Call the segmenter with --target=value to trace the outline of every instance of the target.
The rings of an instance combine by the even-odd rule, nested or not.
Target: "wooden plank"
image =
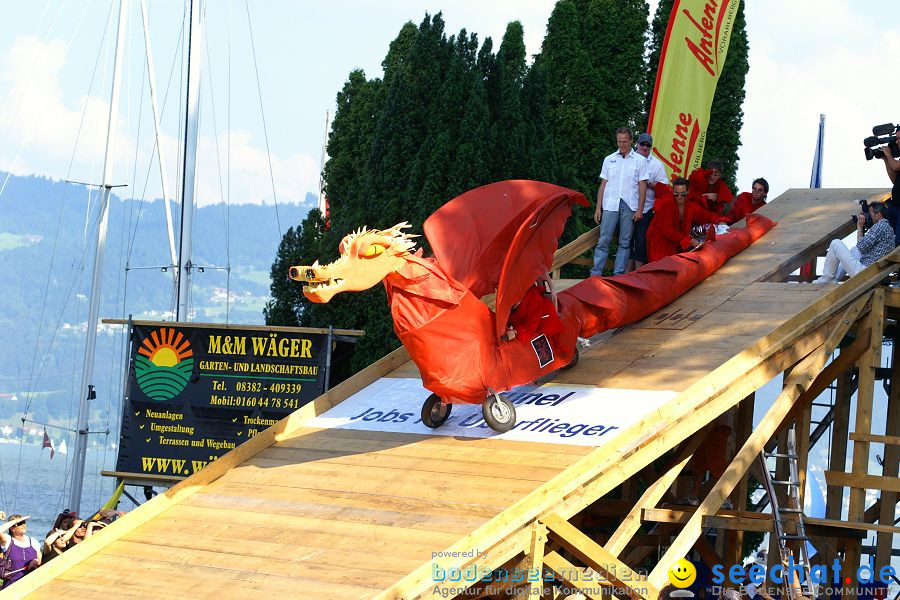
[[[840,485],[849,487],[858,490],[864,490],[868,489],[890,491],[895,493],[900,492],[900,478],[896,477],[888,477],[857,473],[849,473],[833,471],[828,470],[824,472],[827,481],[829,485]]]
[[[836,389],[834,403],[834,417],[832,435],[832,443],[830,453],[829,469],[833,471],[841,471],[846,468],[846,464],[849,418],[852,391],[850,374],[846,371],[839,375],[836,381]],[[830,519],[841,519],[843,499],[843,487],[829,486],[826,481],[826,517]]]
[[[895,335],[893,339],[891,363],[892,367],[891,376],[892,385],[888,399],[884,456],[882,468],[882,475],[886,477],[897,477],[900,466],[900,339]],[[893,545],[893,532],[879,532],[876,539],[875,567],[878,569],[891,564]],[[881,492],[881,506],[879,512],[879,523],[884,524],[893,523],[897,498],[897,494],[892,492]]]
[[[872,531],[881,532],[900,533],[900,527],[889,525],[879,524],[864,522],[854,522],[829,519],[822,519],[809,517],[805,517],[804,522],[814,526],[839,528],[862,531]]]
[[[878,443],[897,446],[900,445],[900,436],[894,435],[880,435],[868,433],[856,432],[852,432],[849,436],[850,441],[854,441],[874,443]]]
[[[557,552],[551,552],[545,558],[545,564],[566,587],[573,592],[577,591],[588,600],[604,600],[604,588],[609,590],[609,584],[603,587],[591,571],[574,566]]]

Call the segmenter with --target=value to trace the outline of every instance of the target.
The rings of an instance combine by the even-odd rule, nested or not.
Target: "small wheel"
[[[421,412],[421,418],[423,423],[428,427],[434,429],[444,424],[450,415],[452,408],[451,404],[443,402],[439,395],[432,393],[423,404]]]
[[[510,431],[514,426],[516,422],[516,413],[514,404],[501,394],[493,393],[486,398],[482,405],[483,418],[492,429],[500,433]]]
[[[574,353],[572,358],[570,362],[566,365],[562,367],[563,370],[567,370],[574,367],[578,364],[579,358],[579,350],[577,346],[574,349]]]

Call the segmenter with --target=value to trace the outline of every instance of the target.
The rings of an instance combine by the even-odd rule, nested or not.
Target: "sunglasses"
[[[642,142],[638,144],[643,147],[652,147],[652,143],[644,142]]]
[[[687,196],[687,192],[674,192],[674,196],[682,197],[683,196]]]

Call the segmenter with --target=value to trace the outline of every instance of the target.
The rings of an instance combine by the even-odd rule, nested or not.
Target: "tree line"
[[[303,298],[300,285],[286,280],[287,266],[335,260],[340,238],[363,225],[380,229],[407,220],[420,233],[425,219],[447,201],[472,188],[506,179],[538,179],[578,190],[595,201],[602,158],[616,149],[614,130],[623,124],[643,132],[655,81],[659,54],[673,0],[662,0],[650,24],[648,3],[643,0],[559,0],[553,9],[540,53],[527,61],[523,27],[517,20],[509,23],[499,46],[464,29],[448,36],[441,13],[426,16],[418,26],[408,21],[390,44],[382,64],[383,78],[368,78],[362,70],[353,70],[337,96],[337,106],[327,144],[328,159],[323,174],[330,206],[329,227],[317,209],[283,236],[271,272],[271,299],[264,312],[267,325],[354,327],[366,331],[343,375],[358,371],[399,346],[381,285],[363,293],[337,295],[328,305],[311,304]],[[713,103],[705,156],[726,162],[725,178],[733,188],[738,157],[748,46],[742,5],[734,23],[730,48]],[[594,227],[591,210],[579,210],[569,220],[563,244]],[[427,239],[420,239],[428,255]]]

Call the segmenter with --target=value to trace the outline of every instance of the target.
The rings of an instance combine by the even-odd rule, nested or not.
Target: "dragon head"
[[[385,230],[368,230],[364,227],[345,236],[339,244],[340,257],[335,261],[326,265],[319,265],[317,260],[310,266],[290,266],[289,271],[289,279],[309,284],[303,290],[304,295],[310,300],[317,303],[327,303],[337,293],[349,291],[354,292],[363,291],[372,287],[405,264],[404,256],[410,254],[415,245],[414,238],[419,236],[405,233],[402,230],[411,227],[409,223],[403,222]]]

